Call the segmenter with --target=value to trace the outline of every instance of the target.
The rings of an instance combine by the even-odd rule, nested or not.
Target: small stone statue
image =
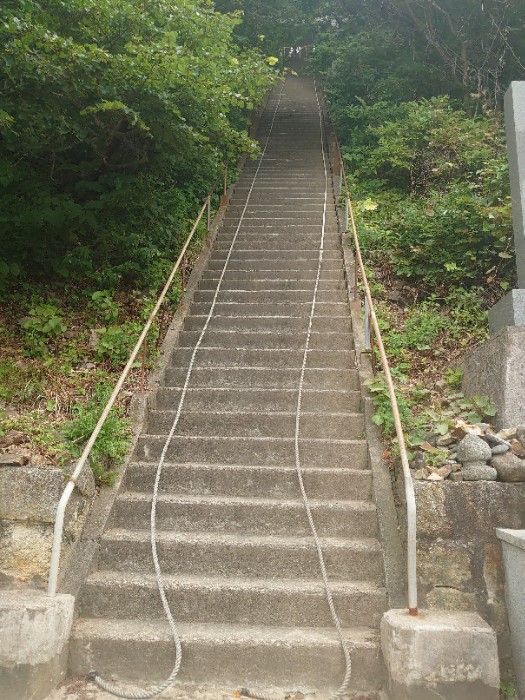
[[[492,455],[491,449],[485,441],[476,435],[468,434],[461,441],[458,446],[457,453],[457,460],[462,463],[462,468],[461,472],[465,481],[487,480],[492,481],[497,479],[497,471],[486,463],[491,459]]]

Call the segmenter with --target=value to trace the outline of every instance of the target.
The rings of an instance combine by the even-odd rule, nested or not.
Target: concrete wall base
[[[390,700],[434,700],[439,697],[448,700],[499,700],[499,668],[496,635],[489,625],[474,613],[432,611],[421,611],[417,617],[410,616],[407,610],[390,610],[384,615],[381,626],[381,644],[387,670],[387,684]]]
[[[3,632],[0,636],[0,686],[2,700],[44,700],[65,675],[67,664],[67,652],[69,637],[73,619],[74,597],[69,595],[58,595],[52,598],[39,591],[7,591],[0,591],[0,628]]]
[[[487,342],[477,347],[465,356],[460,365],[464,372],[463,383],[463,391],[467,396],[487,395],[497,406],[496,427],[514,427],[525,423],[525,403],[523,399],[525,392],[525,327],[513,327],[507,326]]]
[[[520,698],[525,698],[525,591],[524,587],[525,575],[525,530],[516,530],[499,528],[495,531],[502,544],[506,582],[505,586],[506,600],[510,627],[518,694]]]

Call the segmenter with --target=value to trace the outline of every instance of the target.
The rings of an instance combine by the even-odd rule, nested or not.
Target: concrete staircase
[[[226,258],[245,206],[249,199],[209,324],[196,357],[181,418],[169,448],[161,482],[158,515],[159,552],[168,597],[182,637],[184,652],[180,680],[242,686],[327,689],[339,687],[344,673],[343,657],[326,603],[315,546],[310,533],[295,471],[294,440],[297,393],[318,264],[325,186],[318,107],[312,81],[288,77],[269,140],[268,136],[281,89],[274,91],[262,120],[258,138],[268,146],[263,159],[246,164],[171,360],[156,396],[102,540],[98,565],[82,586],[70,654],[70,672],[81,675],[94,668],[105,677],[142,684],[164,680],[174,664],[174,648],[155,585],[149,540],[149,520],[154,476],[165,439],[172,425],[193,350],[208,315]],[[324,255],[306,370],[302,408],[300,448],[305,483],[322,543],[337,609],[352,649],[352,690],[369,691],[381,686],[382,672],[377,629],[386,604],[383,567],[363,423],[351,325],[333,193],[329,191]]]

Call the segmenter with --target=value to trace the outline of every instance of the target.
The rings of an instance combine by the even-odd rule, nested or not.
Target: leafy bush
[[[106,321],[113,322],[117,320],[119,313],[119,306],[114,300],[113,293],[108,290],[99,290],[92,293],[91,298],[91,305],[102,317]]]
[[[122,463],[130,443],[130,430],[128,421],[124,417],[122,408],[114,407],[108,417],[92,450],[90,463],[98,485],[106,484],[111,485],[117,476],[116,468]],[[84,444],[90,437],[99,419],[101,413],[111,393],[112,388],[105,384],[99,384],[87,404],[78,403],[73,408],[73,418],[63,427],[62,432],[66,439],[69,450],[74,457],[79,457],[82,452]]]
[[[124,365],[127,360],[136,342],[142,328],[139,322],[129,321],[122,324],[116,325],[111,325],[100,329],[97,333],[96,351],[97,359],[109,359],[114,366]]]
[[[48,354],[50,342],[54,341],[63,335],[67,328],[62,316],[59,308],[52,304],[45,304],[43,303],[32,307],[29,312],[29,315],[20,320],[19,324],[24,331],[24,342],[27,354],[30,356],[43,356]]]
[[[448,98],[442,97],[395,106],[393,118],[380,123],[386,115],[387,105],[353,105],[344,115],[354,126],[350,131],[350,152],[345,157],[352,169],[351,184],[356,183],[356,196],[364,199],[364,206],[358,207],[360,231],[367,251],[377,260],[388,260],[396,275],[414,280],[432,290],[445,291],[452,286],[499,285],[501,290],[509,287],[514,278],[513,239],[506,152],[499,122],[486,117],[470,118],[464,111],[455,109]]]
[[[447,390],[446,381],[442,384],[443,394],[439,400],[421,402],[421,389],[400,385],[396,397],[402,425],[409,447],[417,447],[427,440],[429,434],[446,434],[459,418],[473,424],[496,415],[496,408],[487,396],[475,396],[467,399],[462,392]],[[383,373],[379,373],[365,384],[371,393],[375,409],[373,421],[382,428],[385,435],[392,437],[396,434],[391,403],[385,379]],[[428,390],[423,390],[423,394],[428,394]]]
[[[176,257],[179,231],[183,230],[224,162],[233,162],[242,151],[253,152],[255,146],[246,133],[247,117],[254,103],[259,102],[276,75],[258,50],[237,48],[232,35],[240,17],[218,14],[206,0],[161,0],[147,4],[132,1],[100,0],[95,9],[91,0],[75,0],[65,3],[58,0],[6,0],[0,7],[0,81],[2,85],[0,180],[0,227],[10,233],[3,242],[0,264],[0,285],[10,281],[22,271],[39,278],[91,279],[97,289],[114,289],[121,280],[148,284],[149,265]]]

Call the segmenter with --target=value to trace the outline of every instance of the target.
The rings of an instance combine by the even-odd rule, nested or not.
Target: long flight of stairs
[[[294,437],[298,387],[317,270],[323,217],[325,182],[318,106],[312,80],[288,77],[282,95],[277,87],[267,105],[258,135],[266,151],[262,159],[249,162],[243,170],[207,268],[195,294],[161,387],[152,399],[148,418],[102,539],[97,565],[82,586],[70,649],[70,672],[79,675],[94,669],[108,678],[143,684],[162,681],[173,667],[174,647],[156,588],[149,541],[149,517],[156,466],[175,415],[193,349],[208,316],[233,237],[242,221],[209,324],[197,354],[179,424],[170,445],[161,481],[158,508],[158,544],[167,595],[183,641],[182,681],[265,687],[337,689],[344,674],[344,660],[325,599],[316,551],[301,498],[294,460]],[[350,317],[333,193],[330,179],[325,246],[306,369],[301,421],[300,448],[305,485],[322,542],[336,606],[351,648],[353,667],[351,690],[370,691],[381,686],[382,671],[377,628],[386,605],[382,556],[373,501]]]

